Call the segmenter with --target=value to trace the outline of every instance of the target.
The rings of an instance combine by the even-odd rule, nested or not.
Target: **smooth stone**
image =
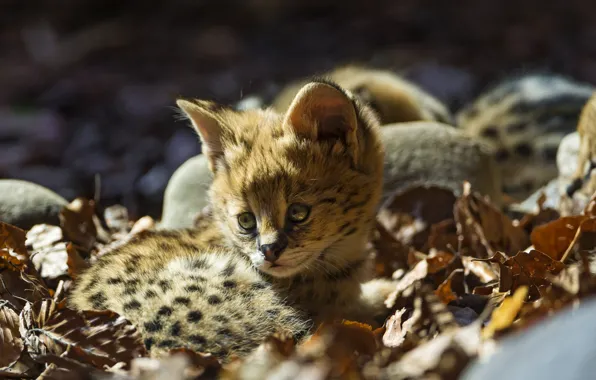
[[[9,179],[2,179],[0,182],[0,221],[11,224],[26,230],[37,224],[46,224],[59,225],[59,214],[63,207],[68,204],[67,200],[54,192],[44,187],[28,181]]]
[[[432,122],[412,122],[386,125],[380,129],[385,145],[386,157],[384,170],[385,176],[383,201],[388,200],[392,195],[417,186],[440,186],[451,190],[457,195],[461,195],[464,181],[469,181],[473,190],[490,197],[497,206],[501,205],[501,183],[496,166],[490,153],[481,142],[448,125]],[[172,176],[165,191],[162,217],[159,228],[183,228],[192,226],[195,215],[208,204],[206,193],[212,179],[205,157],[200,155],[187,160]]]
[[[508,338],[504,338],[497,353],[483,360],[481,359],[475,361],[466,369],[461,377],[462,380],[524,380],[528,379],[555,380],[563,379],[568,380],[592,379],[596,373],[596,329],[592,328],[596,309],[596,300],[585,300],[576,310],[568,309],[560,312],[525,331]]]
[[[556,159],[559,176],[561,177],[570,179],[574,174],[577,167],[580,142],[579,132],[574,132],[565,136],[561,141],[558,148]],[[590,164],[586,164],[586,172],[589,165]]]
[[[192,227],[195,215],[207,205],[207,191],[212,181],[212,176],[205,156],[198,155],[189,159],[176,170],[171,177],[165,189],[164,196],[162,218],[158,225],[158,228],[174,229]]]

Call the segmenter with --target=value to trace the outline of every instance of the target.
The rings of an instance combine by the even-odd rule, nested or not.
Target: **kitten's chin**
[[[290,277],[305,271],[308,265],[315,257],[308,257],[302,261],[295,263],[289,264],[279,263],[273,264],[267,261],[263,261],[256,267],[261,271],[273,277],[283,278]]]

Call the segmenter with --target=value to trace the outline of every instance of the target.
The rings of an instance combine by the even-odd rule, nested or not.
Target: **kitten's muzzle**
[[[266,261],[273,263],[278,259],[283,251],[287,248],[288,244],[288,240],[286,236],[282,234],[272,243],[259,245],[259,250],[264,256]]]

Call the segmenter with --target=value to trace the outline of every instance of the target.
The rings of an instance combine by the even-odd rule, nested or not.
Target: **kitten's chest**
[[[292,306],[305,312],[316,322],[320,322],[324,320],[330,320],[338,318],[346,318],[345,311],[359,298],[361,290],[359,283],[351,278],[339,280],[315,279],[311,281],[298,281],[290,283],[274,283],[274,286],[281,295]]]

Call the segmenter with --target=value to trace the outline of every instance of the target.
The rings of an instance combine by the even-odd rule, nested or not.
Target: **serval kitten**
[[[329,319],[344,318],[365,321],[385,320],[384,298],[395,288],[389,280],[366,281],[373,272],[365,250],[381,194],[384,152],[378,134],[378,121],[370,109],[334,83],[314,81],[302,87],[285,114],[272,109],[237,111],[202,100],[181,100],[177,103],[197,131],[214,178],[209,194],[214,223],[221,231],[223,244],[207,241],[209,235],[193,230],[145,232],[123,246],[105,255],[77,280],[69,302],[79,309],[110,309],[123,315],[138,326],[152,355],[178,346],[213,353],[224,360],[231,355],[245,355],[276,330],[288,331],[296,336],[306,333],[311,324]]]

